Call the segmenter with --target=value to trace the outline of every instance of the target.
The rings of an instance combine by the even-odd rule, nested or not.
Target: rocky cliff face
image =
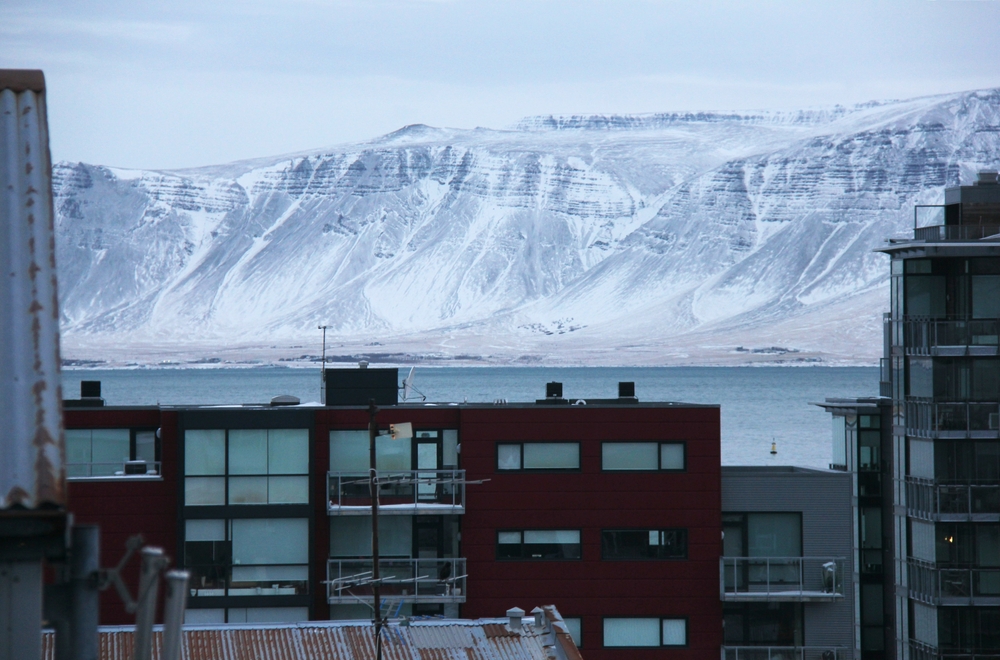
[[[414,125],[373,141],[303,154],[183,171],[129,171],[79,163],[59,163],[54,171],[64,335],[69,346],[250,344],[287,345],[312,337],[321,322],[346,344],[379,342],[412,353],[468,353],[497,360],[543,354],[562,361],[670,362],[679,355],[742,354],[735,345],[779,345],[826,358],[872,360],[879,353],[880,313],[888,303],[886,258],[872,252],[886,236],[904,233],[912,224],[912,204],[940,202],[943,187],[971,179],[975,170],[1000,162],[1000,89],[812,112],[529,118],[508,130],[446,130]]]

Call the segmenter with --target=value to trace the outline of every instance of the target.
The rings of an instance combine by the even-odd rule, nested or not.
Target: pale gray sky
[[[1000,1],[996,0],[524,0],[245,0],[95,1],[5,0],[0,7],[0,68],[41,68],[46,72],[53,158],[127,167],[176,168],[278,154],[367,139],[412,123],[457,127],[503,127],[526,115],[801,107],[906,97],[1000,86]]]

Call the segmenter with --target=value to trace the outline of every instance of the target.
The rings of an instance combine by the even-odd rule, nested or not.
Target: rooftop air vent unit
[[[618,382],[618,398],[635,398],[635,382]]]
[[[546,384],[546,399],[561,399],[563,396],[563,390],[562,383],[558,382],[550,382]]]
[[[279,395],[272,398],[270,402],[270,406],[294,406],[300,404],[300,398],[290,395]]]
[[[998,172],[994,170],[984,170],[978,172],[976,185],[998,185]]]

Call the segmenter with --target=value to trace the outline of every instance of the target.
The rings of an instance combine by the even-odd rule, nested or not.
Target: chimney
[[[546,384],[546,399],[561,399],[563,395],[562,383],[558,382],[550,382]]]
[[[618,382],[618,398],[635,398],[635,382]]]
[[[506,614],[509,618],[509,628],[513,631],[522,631],[522,619],[525,614],[525,610],[515,607],[507,610]]]
[[[534,626],[539,630],[543,628],[545,624],[545,616],[544,611],[541,607],[536,607],[530,612],[534,617]]]
[[[101,381],[96,381],[82,380],[80,384],[80,392],[81,398],[101,398]]]

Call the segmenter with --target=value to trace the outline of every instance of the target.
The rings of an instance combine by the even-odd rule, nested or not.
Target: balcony
[[[934,522],[938,521],[949,522],[974,521],[987,522],[1000,520],[1000,484],[994,483],[981,484],[965,483],[938,483],[933,480],[913,477],[906,477],[907,516]]]
[[[907,435],[929,438],[981,438],[986,439],[997,438],[1000,430],[1000,406],[997,402],[939,401],[929,398],[907,397],[906,406],[906,423]]]
[[[130,461],[77,463],[66,463],[66,470],[67,480],[117,480],[121,479],[136,480],[161,480],[161,465],[160,461],[148,462],[140,460]]]
[[[1000,567],[990,568],[941,568],[932,563],[912,558],[908,562],[908,585],[911,598],[935,606],[963,605],[992,606],[1000,605]]]
[[[909,642],[910,660],[1000,660],[1000,650],[949,649],[941,649],[910,638]]]
[[[379,486],[379,515],[464,514],[465,470],[447,470],[423,470],[380,472],[377,477]],[[371,515],[371,501],[368,473],[328,472],[328,515]]]
[[[997,354],[1000,337],[1000,319],[941,320],[908,318],[903,321],[904,340],[906,353],[910,355],[933,355],[948,356],[981,355],[991,356]]]
[[[464,603],[466,599],[466,560],[462,558],[445,559],[380,559],[380,598],[397,602],[422,603]],[[360,601],[369,603],[373,596],[372,561],[362,559],[340,560],[330,559],[328,565],[327,597],[329,604],[354,604]]]
[[[853,659],[853,653],[848,649],[842,647],[804,646],[730,646],[722,646],[722,660],[849,660]]]
[[[824,557],[724,557],[720,559],[721,581],[721,599],[728,602],[832,602],[843,598],[844,558]]]
[[[968,225],[934,225],[916,228],[914,230],[914,239],[930,242],[949,241],[960,241],[979,240],[997,236],[1000,232],[1000,225],[986,224]]]

